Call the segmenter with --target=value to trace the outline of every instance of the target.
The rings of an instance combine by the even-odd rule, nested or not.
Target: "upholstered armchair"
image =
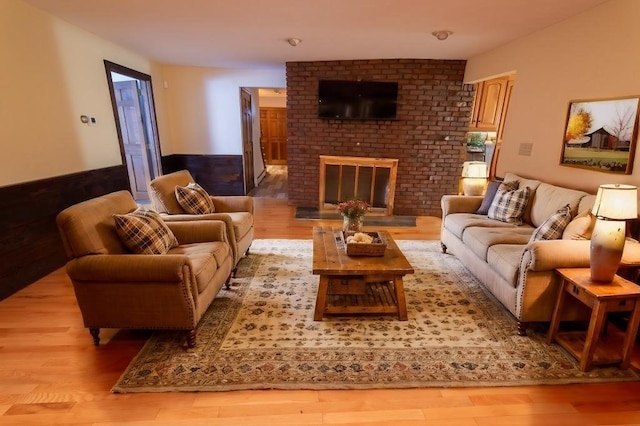
[[[254,236],[254,222],[253,217],[254,207],[253,198],[246,196],[209,196],[213,205],[213,213],[195,214],[187,212],[177,199],[176,192],[176,187],[185,187],[196,182],[188,170],[183,170],[157,177],[149,183],[149,193],[153,208],[161,214],[164,220],[168,222],[179,221],[204,220],[214,219],[224,221],[227,225],[227,230],[234,257],[234,273],[240,259],[248,252]]]
[[[224,222],[215,220],[195,222],[177,222],[165,224],[156,213],[150,212],[157,218],[156,223],[170,230],[165,236],[170,236],[172,243],[165,254],[135,254],[121,236],[122,226],[116,227],[116,220],[142,214],[129,191],[119,191],[73,205],[59,213],[56,220],[68,259],[66,269],[72,283],[84,323],[93,337],[95,346],[100,344],[99,328],[162,329],[184,330],[188,347],[195,347],[197,324],[223,285],[228,283],[234,263]],[[141,230],[136,228],[132,234],[144,243],[149,242],[144,235],[140,238]],[[143,220],[149,212],[142,211]]]

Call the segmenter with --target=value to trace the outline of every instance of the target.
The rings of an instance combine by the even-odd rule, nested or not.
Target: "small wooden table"
[[[376,231],[387,245],[384,256],[375,257],[359,256],[347,256],[340,229],[328,227],[313,227],[313,274],[320,276],[314,317],[314,321],[321,321],[325,314],[397,314],[399,319],[405,322],[408,318],[403,282],[403,275],[414,273],[414,269],[402,253],[387,231]]]
[[[640,321],[640,287],[625,279],[616,275],[611,283],[599,283],[591,281],[589,268],[564,268],[555,270],[562,280],[548,335],[548,343],[557,342],[579,360],[580,371],[589,371],[593,365],[614,364],[620,362],[620,368],[629,368],[630,359]],[[606,320],[606,315],[610,312],[632,312],[631,318],[628,324],[621,353],[598,347],[598,343]],[[587,332],[569,332],[557,333],[564,303],[568,294],[592,309],[592,312]]]

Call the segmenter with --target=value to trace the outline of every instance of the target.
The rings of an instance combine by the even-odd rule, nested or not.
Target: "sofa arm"
[[[543,240],[531,242],[526,247],[521,262],[521,268],[539,272],[552,270],[563,267],[572,268],[590,267],[590,240]]]
[[[254,200],[252,197],[244,196],[211,196],[215,207],[215,211],[220,213],[231,212],[248,212],[252,214],[254,213]]]
[[[191,263],[185,255],[159,255],[126,254],[122,255],[88,255],[68,261],[66,269],[71,280],[94,282],[180,282],[185,280],[185,268],[191,268]]]
[[[459,213],[474,213],[481,206],[484,196],[473,196],[451,195],[445,195],[441,198],[442,218],[446,217],[448,214]]]
[[[167,221],[166,223],[176,237],[180,244],[188,244],[218,241],[229,243],[229,239],[227,225],[224,220],[215,220],[211,218],[201,217],[201,220],[195,220],[191,219],[186,221]],[[218,216],[223,216],[228,219],[227,215],[221,214]],[[200,215],[203,216],[211,216],[209,215]]]

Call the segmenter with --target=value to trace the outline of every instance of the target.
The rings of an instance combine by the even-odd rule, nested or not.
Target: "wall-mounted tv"
[[[397,108],[398,82],[356,81],[332,80],[320,80],[318,91],[318,117],[325,119],[385,120],[392,120],[396,119]]]

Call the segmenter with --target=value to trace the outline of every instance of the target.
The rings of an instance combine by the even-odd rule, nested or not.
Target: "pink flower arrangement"
[[[351,218],[355,218],[360,217],[365,215],[369,208],[369,204],[362,200],[351,200],[344,202],[340,202],[337,207],[337,210],[344,216]]]

